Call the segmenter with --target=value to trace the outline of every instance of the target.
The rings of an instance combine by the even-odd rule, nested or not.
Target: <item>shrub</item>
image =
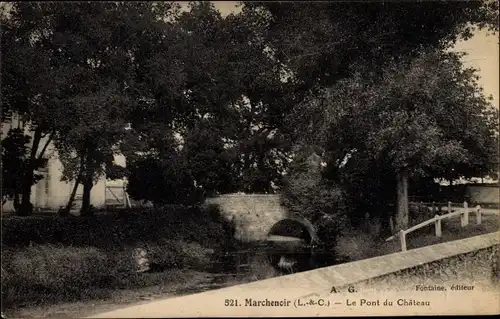
[[[14,216],[2,218],[2,244],[11,247],[22,247],[32,244],[62,244],[66,246],[86,247],[90,246],[107,249],[114,249],[132,246],[139,242],[156,242],[161,239],[184,240],[188,242],[198,242],[210,247],[218,247],[226,245],[233,238],[227,234],[231,229],[230,222],[222,218],[219,211],[213,207],[208,209],[196,206],[166,206],[158,209],[141,209],[119,210],[101,213],[93,217],[78,217],[38,216],[20,217]]]
[[[132,254],[132,247],[110,251],[89,247],[67,247],[52,245],[33,245],[28,247],[16,248],[6,247],[3,252],[2,273],[2,302],[5,307],[10,308],[28,303],[34,304],[91,299],[107,297],[114,289],[143,287],[163,283],[170,273],[161,274],[147,273],[135,273],[135,266]],[[181,241],[163,240],[156,243],[143,244],[149,254],[150,263],[165,270],[170,269],[192,269],[200,271],[207,270],[212,263],[213,250],[203,247],[197,243],[189,243]]]
[[[336,239],[346,222],[346,212],[347,210],[344,193],[340,187],[332,182],[327,181],[321,178],[317,171],[304,169],[300,165],[295,172],[285,181],[285,186],[282,193],[281,202],[292,214],[296,214],[309,220],[316,228],[319,239],[331,247],[335,247]]]
[[[422,222],[434,217],[435,212],[434,214],[432,211],[427,205],[418,203],[410,203],[409,206],[409,213],[410,225],[415,225]]]

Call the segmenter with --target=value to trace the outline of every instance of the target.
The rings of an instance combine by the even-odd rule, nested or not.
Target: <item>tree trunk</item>
[[[85,175],[83,182],[83,188],[82,205],[80,215],[83,216],[91,216],[92,214],[91,208],[90,205],[90,198],[91,190],[93,186],[93,182],[92,175],[88,171]]]
[[[66,215],[69,214],[70,211],[74,201],[78,187],[81,181],[81,174],[79,174],[77,178],[69,199],[67,204],[64,210],[64,214]]]
[[[31,215],[33,209],[32,204],[30,200],[31,194],[31,188],[33,184],[34,174],[34,170],[31,164],[28,164],[27,170],[25,173],[23,180],[21,202],[19,209],[17,212],[19,216],[27,216]]]
[[[408,228],[409,220],[408,190],[408,171],[402,171],[397,174],[397,211],[395,221],[395,231],[404,230]]]
[[[84,166],[85,156],[83,153],[80,158],[80,166],[78,174],[71,194],[65,209],[64,208],[63,214],[65,215],[69,214],[70,211],[74,201],[79,184],[81,183],[82,175],[84,171]]]
[[[38,126],[35,130],[32,146],[31,147],[30,156],[26,171],[23,178],[21,206],[19,212],[18,210],[18,215],[23,216],[27,216],[32,213],[33,207],[30,200],[31,194],[31,188],[33,184],[34,177],[35,163],[36,155],[38,148],[42,135],[42,129]]]
[[[20,209],[20,202],[19,193],[18,195],[16,191],[16,195],[15,193],[14,196],[13,202],[14,210],[15,210],[17,214],[18,213]]]

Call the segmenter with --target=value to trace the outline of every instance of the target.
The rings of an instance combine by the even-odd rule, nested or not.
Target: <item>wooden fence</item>
[[[126,190],[126,185],[105,185],[105,206],[122,206],[126,208],[132,206],[130,199]]]
[[[406,239],[406,235],[414,231],[429,225],[434,224],[435,228],[435,234],[438,238],[442,236],[441,222],[443,219],[450,218],[460,215],[461,227],[466,227],[469,223],[469,213],[475,213],[476,219],[476,224],[482,224],[482,217],[483,213],[480,204],[473,208],[469,208],[467,202],[463,202],[463,207],[452,207],[452,203],[448,201],[447,205],[447,209],[448,213],[444,215],[440,215],[436,214],[433,218],[411,227],[405,230],[401,230],[396,234],[386,239],[386,241],[390,241],[395,239],[399,237],[401,245],[401,251],[407,251]],[[434,202],[432,208],[433,212],[436,212],[436,207]]]

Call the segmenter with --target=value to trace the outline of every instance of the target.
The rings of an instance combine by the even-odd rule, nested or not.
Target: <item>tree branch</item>
[[[55,132],[51,132],[48,139],[47,140],[38,157],[38,160],[40,160],[43,156],[48,146],[52,140],[54,133]]]

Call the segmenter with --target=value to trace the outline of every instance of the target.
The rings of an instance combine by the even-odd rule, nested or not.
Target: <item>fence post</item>
[[[477,224],[481,224],[482,222],[482,216],[481,207],[482,206],[478,205],[476,207],[476,222]]]
[[[461,215],[461,226],[464,227],[467,225],[468,225],[468,204],[465,200],[463,206],[464,206],[463,213]]]
[[[452,204],[451,201],[448,201],[448,213],[451,213],[452,212],[451,205]]]
[[[436,206],[434,200],[432,203],[432,214],[434,214],[435,216],[436,212]]]
[[[442,235],[441,222],[441,218],[436,214],[434,218],[435,220],[435,233],[436,237],[441,237]]]
[[[405,251],[407,250],[406,243],[405,233],[404,230],[400,230],[399,234],[401,245],[401,251]]]

